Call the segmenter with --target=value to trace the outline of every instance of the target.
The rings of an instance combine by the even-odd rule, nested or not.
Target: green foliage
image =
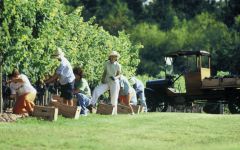
[[[187,47],[191,47],[192,49],[197,50],[201,49],[209,51],[212,55],[212,63],[211,61],[212,66],[213,74],[215,74],[217,70],[228,70],[231,63],[231,61],[229,53],[230,47],[228,46],[232,45],[232,36],[226,25],[220,22],[216,21],[216,19],[211,15],[207,13],[203,13],[203,14],[198,15],[195,19],[190,22],[189,23],[189,33],[189,42],[187,46]],[[231,69],[229,70],[233,70],[235,69]]]
[[[217,77],[222,77],[230,75],[230,72],[220,71],[217,72]]]
[[[178,92],[182,93],[185,93],[186,91],[186,87],[185,80],[184,76],[179,77],[181,78],[177,78],[179,79],[175,81],[174,84],[174,90],[175,88]],[[177,77],[180,75],[176,75]]]
[[[157,25],[150,24],[146,23],[139,24],[131,30],[131,37],[134,42],[140,41],[145,47],[140,51],[141,61],[138,69],[138,73],[147,73],[156,77],[159,72],[164,70],[164,56],[166,53],[181,50],[204,50],[209,51],[212,55],[212,70],[214,75],[217,70],[228,70],[232,71],[236,70],[236,66],[228,67],[233,65],[230,64],[236,64],[238,63],[233,63],[235,59],[231,59],[231,52],[234,54],[238,52],[235,49],[239,40],[238,35],[232,36],[233,33],[230,31],[226,25],[216,20],[213,15],[207,13],[203,13],[198,15],[193,19],[189,21],[185,20],[181,21],[175,18],[175,26],[170,30],[166,32],[159,29]],[[180,63],[175,65],[184,65]],[[236,57],[237,55],[233,56]]]
[[[92,83],[96,84],[99,80],[102,74],[104,61],[107,60],[109,52],[115,50],[119,52],[121,56],[120,60],[124,73],[131,75],[135,72],[135,69],[139,62],[138,56],[138,52],[141,47],[140,44],[133,45],[129,39],[129,36],[123,32],[120,32],[118,37],[111,35],[101,27],[92,23],[93,21],[84,22],[81,16],[82,8],[78,8],[67,15],[64,11],[65,7],[57,0],[42,0],[32,1],[6,0],[2,7],[4,11],[0,13],[0,17],[3,21],[0,27],[1,42],[0,47],[4,57],[4,72],[9,73],[13,67],[18,67],[21,71],[29,76],[35,82],[39,76],[41,79],[44,75],[53,73],[57,66],[57,61],[50,56],[57,47],[61,47],[64,51],[66,56],[73,66],[80,65],[84,67],[86,78]]]
[[[178,50],[206,50],[212,53],[212,73],[216,74],[217,70],[221,70],[233,72],[235,74],[240,74],[239,49],[239,11],[240,6],[238,0],[223,0],[219,1],[211,0],[196,0],[192,1],[166,0],[153,0],[149,3],[146,3],[146,0],[137,0],[133,1],[127,0],[113,0],[115,1],[107,0],[62,0],[73,11],[77,6],[84,5],[83,17],[88,20],[88,19],[96,15],[96,22],[100,23],[103,27],[111,33],[117,35],[117,31],[124,29],[131,35],[131,39],[136,43],[140,42],[145,46],[140,52],[141,61],[138,67],[137,73],[142,74],[148,74],[151,76],[157,76],[158,73],[163,70],[163,55],[166,53]]]
[[[99,24],[103,26],[104,28],[105,29],[111,33],[116,35],[118,32],[128,28],[131,26],[133,21],[134,21],[132,15],[133,15],[131,11],[128,8],[127,3],[124,3],[118,0],[116,2],[112,2],[115,4],[111,4],[112,6],[104,16],[100,21],[99,19]]]
[[[143,75],[137,75],[136,78],[143,82],[144,85],[147,86],[145,85],[147,81],[157,79],[146,74]]]
[[[155,24],[141,23],[131,30],[131,37],[132,39],[135,43],[140,42],[144,45],[144,48],[140,51],[141,61],[138,69],[138,73],[142,74],[147,73],[151,75],[155,75],[158,74],[161,67],[160,63],[163,63],[163,59],[162,58],[164,51],[165,50],[161,49],[161,46],[165,44],[166,36],[166,34],[158,29],[158,26]]]

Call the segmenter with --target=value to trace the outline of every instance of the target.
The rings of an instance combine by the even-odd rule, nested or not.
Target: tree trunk
[[[2,93],[2,61],[0,60],[0,114],[2,114],[3,113],[3,96],[2,95],[4,94]],[[0,56],[1,57],[1,56]],[[1,58],[0,59],[1,59]]]

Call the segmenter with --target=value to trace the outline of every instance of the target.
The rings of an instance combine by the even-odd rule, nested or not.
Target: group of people
[[[90,108],[95,107],[101,94],[109,90],[110,94],[111,104],[113,108],[112,111],[112,115],[117,115],[117,106],[118,102],[125,105],[128,105],[132,111],[132,114],[134,114],[133,110],[132,105],[138,105],[138,98],[146,113],[147,107],[145,98],[144,93],[144,86],[142,82],[136,78],[132,76],[129,81],[128,78],[121,74],[121,65],[117,62],[120,56],[118,52],[114,51],[110,52],[108,60],[104,63],[104,69],[102,77],[101,84],[96,87],[93,91],[92,96],[87,80],[83,76],[83,69],[80,67],[76,67],[72,68],[70,62],[65,58],[64,53],[61,48],[57,48],[55,52],[52,56],[58,60],[60,64],[56,70],[54,75],[48,79],[44,81],[46,84],[54,82],[59,79],[61,96],[63,99],[63,103],[67,105],[73,106],[73,98],[75,94],[77,101],[77,105],[81,106],[81,110],[80,114],[86,116]],[[36,91],[27,78],[25,74],[20,74],[18,70],[15,68],[10,76],[10,87],[13,98],[14,96],[17,100],[15,105],[13,109],[13,113],[18,114],[24,114],[22,113],[30,114],[33,112],[34,102],[35,97],[36,99]]]

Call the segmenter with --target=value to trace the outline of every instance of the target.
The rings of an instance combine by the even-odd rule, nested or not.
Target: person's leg
[[[34,102],[33,102],[36,96],[36,93],[28,93],[24,94],[18,97],[13,109],[13,113],[16,114],[23,114],[27,113],[28,114],[33,112]]]
[[[24,103],[25,95],[20,95],[22,96],[18,96],[14,106],[13,109],[13,114],[19,114],[26,113],[26,110],[24,105],[26,105]]]
[[[127,102],[126,100],[128,106],[130,107],[132,114],[134,114],[134,112],[131,104],[130,103],[130,102],[132,95],[131,93],[128,93],[127,97],[126,95],[127,100],[126,98]]]
[[[130,102],[133,107],[133,105],[136,106],[138,102],[137,101],[137,96],[135,90],[131,90],[131,97]]]
[[[30,115],[33,111],[34,105],[35,107],[34,101],[36,97],[36,93],[34,92],[30,93],[28,93],[25,98],[25,108]]]
[[[67,96],[65,96],[66,86],[65,85],[61,85],[60,91],[61,93],[60,97],[63,99],[63,104],[68,105],[68,102],[65,97]]]
[[[117,111],[118,97],[120,88],[119,81],[117,80],[114,82],[109,83],[110,91],[111,103],[113,107],[112,115],[117,115]]]
[[[87,108],[85,108],[89,105],[89,101],[90,101],[88,97],[85,95],[81,93],[78,93],[77,96],[78,103],[79,105],[77,106],[81,106],[81,110],[80,114],[87,114]]]
[[[68,105],[71,106],[73,106],[73,100],[72,99],[70,100],[66,100],[68,101]]]
[[[108,90],[109,90],[109,88],[108,84],[100,84],[99,86],[95,87],[94,91],[93,91],[91,103],[92,105],[96,105],[97,101],[100,96],[101,95]]]
[[[147,108],[145,95],[144,92],[142,92],[138,93],[138,94],[141,106],[145,107],[144,108],[144,112],[147,112]]]
[[[63,103],[70,106],[73,106],[73,101],[72,97],[73,99],[73,94],[74,82],[70,82],[72,83],[67,83],[67,84],[62,86],[63,88],[63,90],[61,90],[61,97],[63,97]]]

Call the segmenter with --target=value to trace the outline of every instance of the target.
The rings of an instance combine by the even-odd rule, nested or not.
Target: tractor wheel
[[[229,111],[233,114],[240,114],[240,97],[236,97],[235,99],[230,101],[228,104]]]
[[[150,99],[149,97],[146,101],[148,110],[148,112],[155,112],[156,111],[156,107],[155,102],[156,100],[152,98]]]
[[[154,109],[158,112],[166,112],[168,108],[168,103],[164,102],[166,101],[160,101],[162,102],[158,102],[156,105],[156,109]]]
[[[168,103],[167,103],[161,99],[157,98],[159,99],[148,99],[147,102],[148,112],[166,112],[168,108]]]
[[[205,113],[214,114],[220,114],[220,104],[214,103],[206,103],[204,107],[203,106],[203,110]]]
[[[167,103],[162,99],[156,98],[158,99],[152,98],[151,99],[147,99],[146,103],[147,103],[148,112],[166,112],[168,108],[168,103]]]

